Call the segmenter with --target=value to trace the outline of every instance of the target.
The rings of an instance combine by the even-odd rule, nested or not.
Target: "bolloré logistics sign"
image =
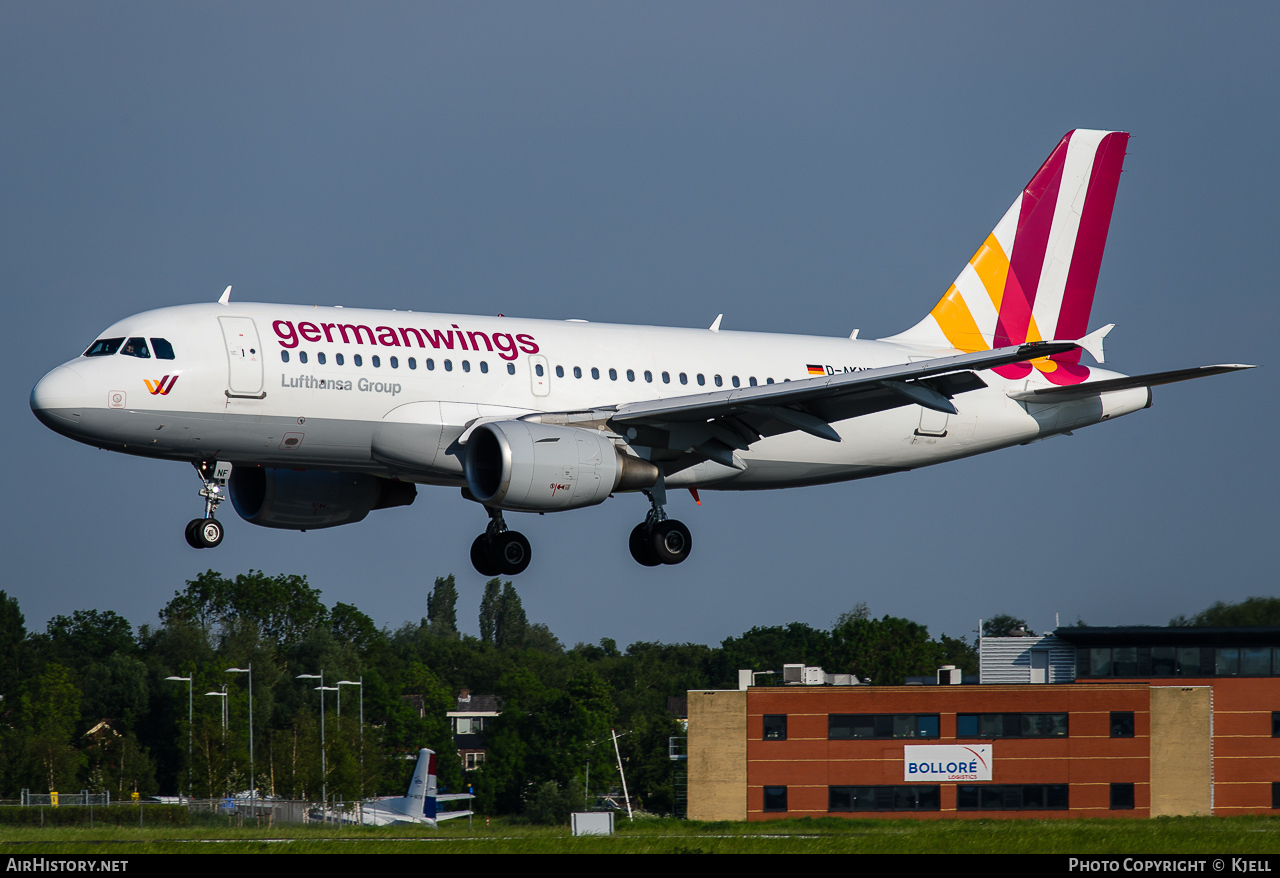
[[[905,745],[904,750],[904,780],[909,782],[938,781],[990,781],[992,777],[992,744],[979,744],[975,745]]]

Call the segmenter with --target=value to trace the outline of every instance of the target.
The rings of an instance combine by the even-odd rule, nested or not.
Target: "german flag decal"
[[[812,376],[825,375],[827,370],[821,365],[807,364],[808,375]]]

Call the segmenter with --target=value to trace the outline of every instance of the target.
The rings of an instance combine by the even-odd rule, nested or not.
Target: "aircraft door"
[[[546,396],[550,393],[550,368],[545,357],[538,355],[529,357],[532,388],[533,395],[541,397]]]
[[[229,367],[228,396],[263,398],[263,355],[255,323],[251,317],[219,317],[226,345]]]

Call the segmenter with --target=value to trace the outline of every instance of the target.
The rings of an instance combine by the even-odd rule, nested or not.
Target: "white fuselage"
[[[77,358],[51,371],[32,392],[32,407],[45,424],[78,441],[127,453],[190,461],[217,459],[242,464],[366,472],[425,484],[464,485],[457,440],[476,419],[515,418],[534,413],[577,411],[811,377],[810,366],[836,372],[861,370],[957,353],[870,340],[364,309],[233,303],[177,306],[138,314],[109,327],[99,338],[162,338],[173,346],[173,360],[115,355]],[[955,396],[956,416],[911,405],[835,423],[840,443],[796,432],[761,439],[739,455],[746,468],[739,470],[708,461],[667,476],[667,485],[730,489],[762,489],[831,482],[921,467],[1035,440],[1135,411],[1150,404],[1146,387],[1050,405],[1010,400],[1008,393],[1049,386],[1037,377],[1013,381],[982,371],[987,387]],[[424,427],[432,448],[412,467],[399,466],[379,452],[380,432],[402,423]],[[1118,376],[1092,368],[1090,381]]]

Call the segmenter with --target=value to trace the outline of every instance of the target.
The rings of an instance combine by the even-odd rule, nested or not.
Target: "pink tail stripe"
[[[1104,137],[1096,152],[1089,185],[1082,211],[1081,219],[1054,338],[1063,339],[1080,338],[1088,332],[1088,321],[1091,310],[1129,137],[1128,133],[1116,132]],[[1081,352],[1077,350],[1054,358],[1062,362],[1079,363]]]
[[[1026,340],[1056,207],[1063,168],[1073,132],[1068,132],[1025,188],[1010,264],[1010,269],[992,347],[1019,344]]]

